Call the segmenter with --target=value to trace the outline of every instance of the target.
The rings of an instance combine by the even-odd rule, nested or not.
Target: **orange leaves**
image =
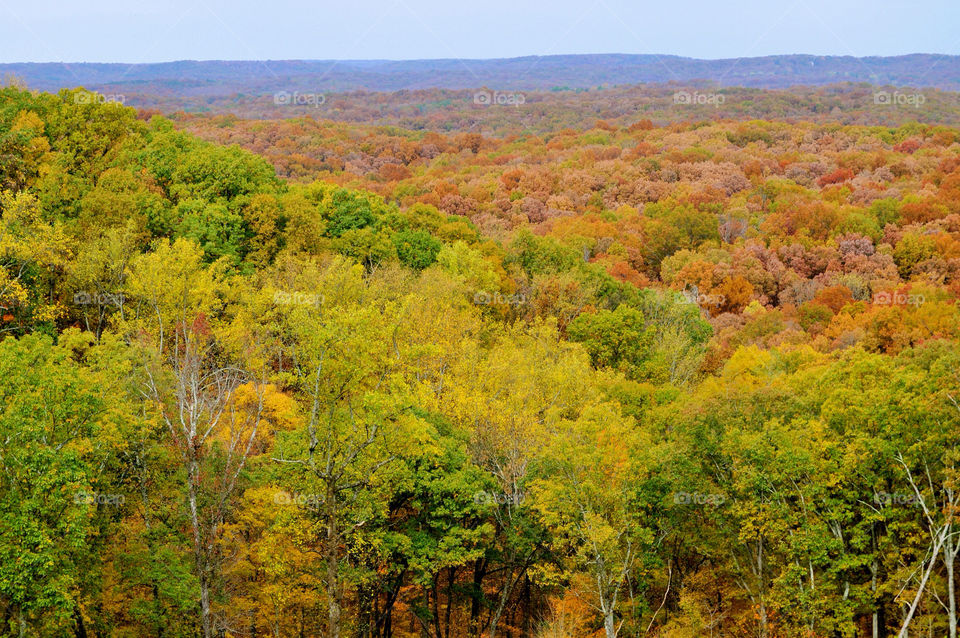
[[[393,163],[387,163],[380,167],[379,172],[379,177],[385,181],[397,181],[405,179],[413,175],[409,168],[401,164]]]
[[[915,137],[911,137],[893,146],[893,150],[899,153],[912,154],[921,147],[922,141]]]
[[[845,168],[839,168],[820,177],[817,181],[818,185],[822,187],[829,185],[841,183],[854,178],[854,174],[852,170]]]
[[[721,284],[712,292],[720,298],[710,305],[713,309],[719,312],[739,312],[749,303],[753,295],[754,289],[752,284],[742,276],[738,275],[725,278]]]
[[[708,186],[681,199],[682,203],[689,204],[701,210],[712,204],[720,204],[726,199],[726,193],[713,185]]]
[[[517,168],[516,168],[505,171],[500,177],[500,182],[507,191],[512,191],[518,187],[524,174],[523,169]]]
[[[814,301],[830,309],[833,313],[837,313],[842,308],[848,304],[853,302],[853,296],[848,286],[838,285],[822,289],[815,296]]]
[[[624,159],[629,160],[635,160],[640,158],[651,157],[657,153],[657,148],[653,145],[644,141],[640,141],[624,155]]]
[[[632,133],[639,131],[646,131],[654,129],[655,127],[653,123],[650,119],[642,119],[629,126],[627,130]]]
[[[630,283],[639,288],[647,287],[650,285],[650,281],[646,276],[635,269],[627,261],[616,261],[609,265],[607,270],[610,275],[621,281]]]

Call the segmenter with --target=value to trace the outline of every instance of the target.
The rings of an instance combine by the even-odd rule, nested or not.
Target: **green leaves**
[[[415,270],[423,270],[434,263],[442,247],[440,242],[424,231],[417,230],[415,231],[401,231],[395,234],[392,239],[401,263]]]
[[[332,237],[341,237],[345,232],[368,227],[379,221],[374,211],[374,204],[370,198],[342,189],[337,189],[331,193],[329,199],[325,204],[324,217],[328,220],[327,229],[327,234]]]
[[[612,311],[600,310],[593,314],[582,314],[569,324],[568,333],[570,340],[583,343],[595,367],[608,367],[619,371],[631,379],[681,385],[691,380],[696,374],[704,353],[704,344],[710,333],[710,326],[700,318],[695,306],[681,303],[680,298],[650,292],[639,301],[640,309],[624,304]]]
[[[96,438],[103,432],[106,407],[93,378],[73,361],[68,350],[53,346],[49,338],[28,335],[19,340],[8,338],[0,343],[0,519],[0,601],[29,615],[51,613],[61,621],[69,617],[76,605],[76,586],[82,575],[77,568],[88,548],[87,541],[92,534],[91,517],[94,508],[75,496],[93,492],[97,474]]]

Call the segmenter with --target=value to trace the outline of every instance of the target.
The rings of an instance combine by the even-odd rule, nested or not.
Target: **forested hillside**
[[[367,126],[313,119],[250,122],[231,117],[164,117],[67,90],[54,95],[7,86],[0,91],[0,630],[2,636],[434,638],[956,636],[960,417],[960,128],[909,122],[896,127],[748,120],[665,122],[639,117],[569,129],[563,118],[499,136]]]
[[[471,89],[486,83],[507,90],[533,90],[567,86],[578,88],[644,83],[685,82],[700,80],[760,88],[784,88],[797,85],[822,85],[843,82],[869,82],[873,84],[914,85],[960,90],[960,56],[936,54],[855,57],[848,55],[776,55],[722,59],[700,59],[671,55],[641,54],[583,54],[579,55],[542,55],[493,59],[358,60],[194,60],[146,64],[104,63],[26,63],[0,64],[0,74],[14,74],[25,78],[32,88],[49,91],[79,85],[112,93],[105,88],[144,89],[145,94],[208,97],[242,93],[270,94],[279,90],[320,91],[392,91],[430,88]]]
[[[775,121],[896,127],[918,121],[929,124],[960,125],[960,96],[957,92],[850,84],[770,90],[737,87],[723,88],[707,84],[682,85],[672,84],[601,87],[585,90],[558,87],[549,91],[509,91],[486,88],[456,91],[438,89],[381,93],[362,91],[339,93],[279,93],[265,96],[245,94],[206,99],[188,99],[180,95],[158,97],[137,92],[96,94],[153,112],[166,114],[177,121],[196,121],[202,126],[207,118],[220,127],[239,117],[278,120],[301,118],[365,125],[376,125],[449,134],[473,133],[502,138],[512,135],[549,134],[569,128],[581,131],[593,128],[598,120],[624,128],[646,119],[660,126],[678,122],[761,119]],[[256,122],[242,123],[255,128]]]

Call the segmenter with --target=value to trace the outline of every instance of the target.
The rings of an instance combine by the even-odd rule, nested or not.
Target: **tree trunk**
[[[497,627],[504,611],[509,601],[512,588],[513,578],[512,570],[506,574],[506,581],[500,595],[500,599],[497,607],[491,619],[490,630],[487,638],[496,638]]]
[[[611,608],[606,613],[604,617],[604,629],[606,638],[616,638],[617,634],[613,609]]]
[[[202,623],[204,638],[212,638],[212,625],[210,608],[209,583],[205,568],[200,577],[201,603]]]
[[[767,611],[765,605],[761,599],[759,605],[759,609],[758,614],[759,618],[758,623],[759,621],[760,634],[761,638],[768,638],[768,622]]]
[[[486,568],[486,564],[485,559],[481,557],[476,560],[474,565],[473,582],[473,591],[471,597],[470,619],[469,626],[469,635],[475,638],[479,638],[481,632],[480,619],[480,609],[483,592],[482,583],[485,576]]]
[[[528,638],[530,634],[530,619],[531,591],[530,580],[528,576],[524,576],[523,612],[521,630],[521,636],[524,638]]]
[[[444,637],[449,638],[451,625],[451,617],[453,606],[453,596],[455,584],[456,567],[452,566],[448,568],[448,572],[447,605],[446,603],[445,618]]]
[[[357,638],[370,638],[373,634],[374,619],[377,609],[377,605],[376,601],[379,595],[375,585],[366,584],[362,584],[357,587],[357,610],[358,626],[356,632]]]
[[[328,485],[326,497],[327,537],[326,549],[328,614],[328,638],[339,638],[341,629],[341,610],[339,590],[339,571],[338,556],[339,534],[336,517],[336,493],[332,485]]]
[[[438,586],[438,580],[442,577],[438,574],[433,580],[431,590],[427,592],[428,600],[428,606],[432,593],[433,605],[433,611],[432,615],[433,619],[433,630],[436,638],[442,638],[440,622],[440,615],[439,606],[440,592]]]
[[[918,607],[928,580],[931,574],[933,568],[937,561],[937,557],[943,544],[945,532],[948,528],[943,528],[936,541],[933,550],[930,561],[918,587],[917,592],[910,606],[901,628],[898,634],[898,638],[908,638],[908,628],[915,612]]]
[[[197,502],[197,486],[199,479],[199,470],[194,450],[188,450],[191,457],[188,463],[188,496],[194,547],[194,559],[200,587],[201,617],[201,624],[204,638],[212,638],[212,625],[209,590],[210,586],[205,549],[203,543],[201,524],[199,518]]]
[[[73,612],[76,623],[76,628],[75,630],[76,638],[87,638],[87,634],[82,615],[80,611],[79,607],[75,607]]]
[[[759,585],[759,618],[760,634],[761,638],[768,638],[768,617],[765,602],[764,560],[763,547],[763,537],[758,539],[756,566]]]
[[[947,572],[948,586],[948,604],[949,638],[957,638],[957,612],[955,582],[955,563],[957,548],[954,540],[951,534],[948,534],[944,545],[943,554]]]

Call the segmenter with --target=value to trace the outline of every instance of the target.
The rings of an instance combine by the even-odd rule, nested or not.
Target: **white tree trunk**
[[[946,528],[943,528],[937,538],[931,556],[929,563],[923,575],[914,598],[909,608],[901,628],[898,634],[898,638],[908,638],[908,631],[910,623],[919,605],[928,580],[937,561],[937,557],[943,544],[945,535]]]

